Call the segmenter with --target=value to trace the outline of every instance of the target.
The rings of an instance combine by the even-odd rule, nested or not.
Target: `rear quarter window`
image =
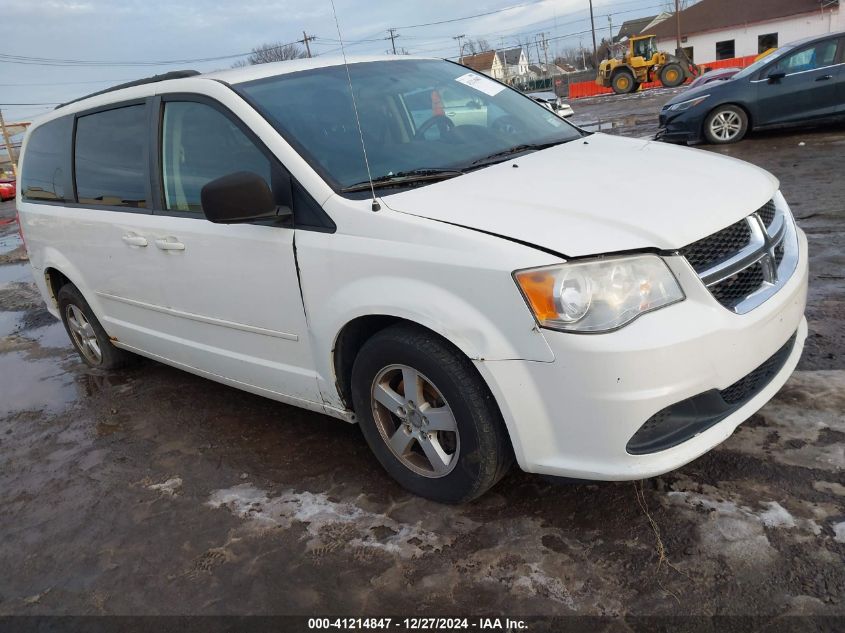
[[[71,117],[65,117],[44,123],[32,131],[28,140],[21,169],[21,194],[23,199],[30,201],[72,202],[73,195],[70,183],[70,175],[69,171],[72,129],[73,121]]]

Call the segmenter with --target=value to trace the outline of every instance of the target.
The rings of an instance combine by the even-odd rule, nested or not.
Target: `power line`
[[[472,15],[458,18],[448,19],[427,23],[416,24],[396,27],[402,29],[408,29],[439,25],[457,22],[492,15],[527,6],[541,2],[543,0],[537,0],[537,2],[526,2],[519,4],[506,7],[500,9]]]
[[[180,64],[186,64],[233,59],[250,55],[252,51],[242,53],[209,57],[186,59],[147,61],[118,61],[96,60],[81,60],[57,58],[47,58],[13,55],[0,52],[0,63],[13,63],[29,65],[56,66],[84,66],[91,67],[114,66],[150,66]],[[296,40],[291,42],[274,45],[266,50],[274,50],[300,43]]]

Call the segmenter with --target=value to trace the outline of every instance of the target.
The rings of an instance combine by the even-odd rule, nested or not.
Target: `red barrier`
[[[598,85],[593,81],[588,81],[570,84],[569,89],[569,99],[575,99],[602,95],[607,94],[613,94],[613,90]],[[703,64],[704,68],[713,70],[717,69],[735,67],[744,68],[754,62],[757,56],[746,56],[748,57],[735,58],[715,61],[705,64]],[[642,85],[640,89],[646,90],[663,86],[658,82],[649,82]]]

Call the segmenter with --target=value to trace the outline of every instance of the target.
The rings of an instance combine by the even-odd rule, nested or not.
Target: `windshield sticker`
[[[454,80],[486,94],[490,96],[494,96],[504,90],[504,86],[482,75],[470,72],[463,75]]]

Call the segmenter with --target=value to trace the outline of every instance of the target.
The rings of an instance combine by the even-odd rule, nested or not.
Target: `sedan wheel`
[[[724,106],[716,109],[708,115],[705,121],[704,131],[708,142],[719,144],[725,144],[737,142],[743,138],[747,132],[748,122],[747,116],[743,110],[734,106]]]

